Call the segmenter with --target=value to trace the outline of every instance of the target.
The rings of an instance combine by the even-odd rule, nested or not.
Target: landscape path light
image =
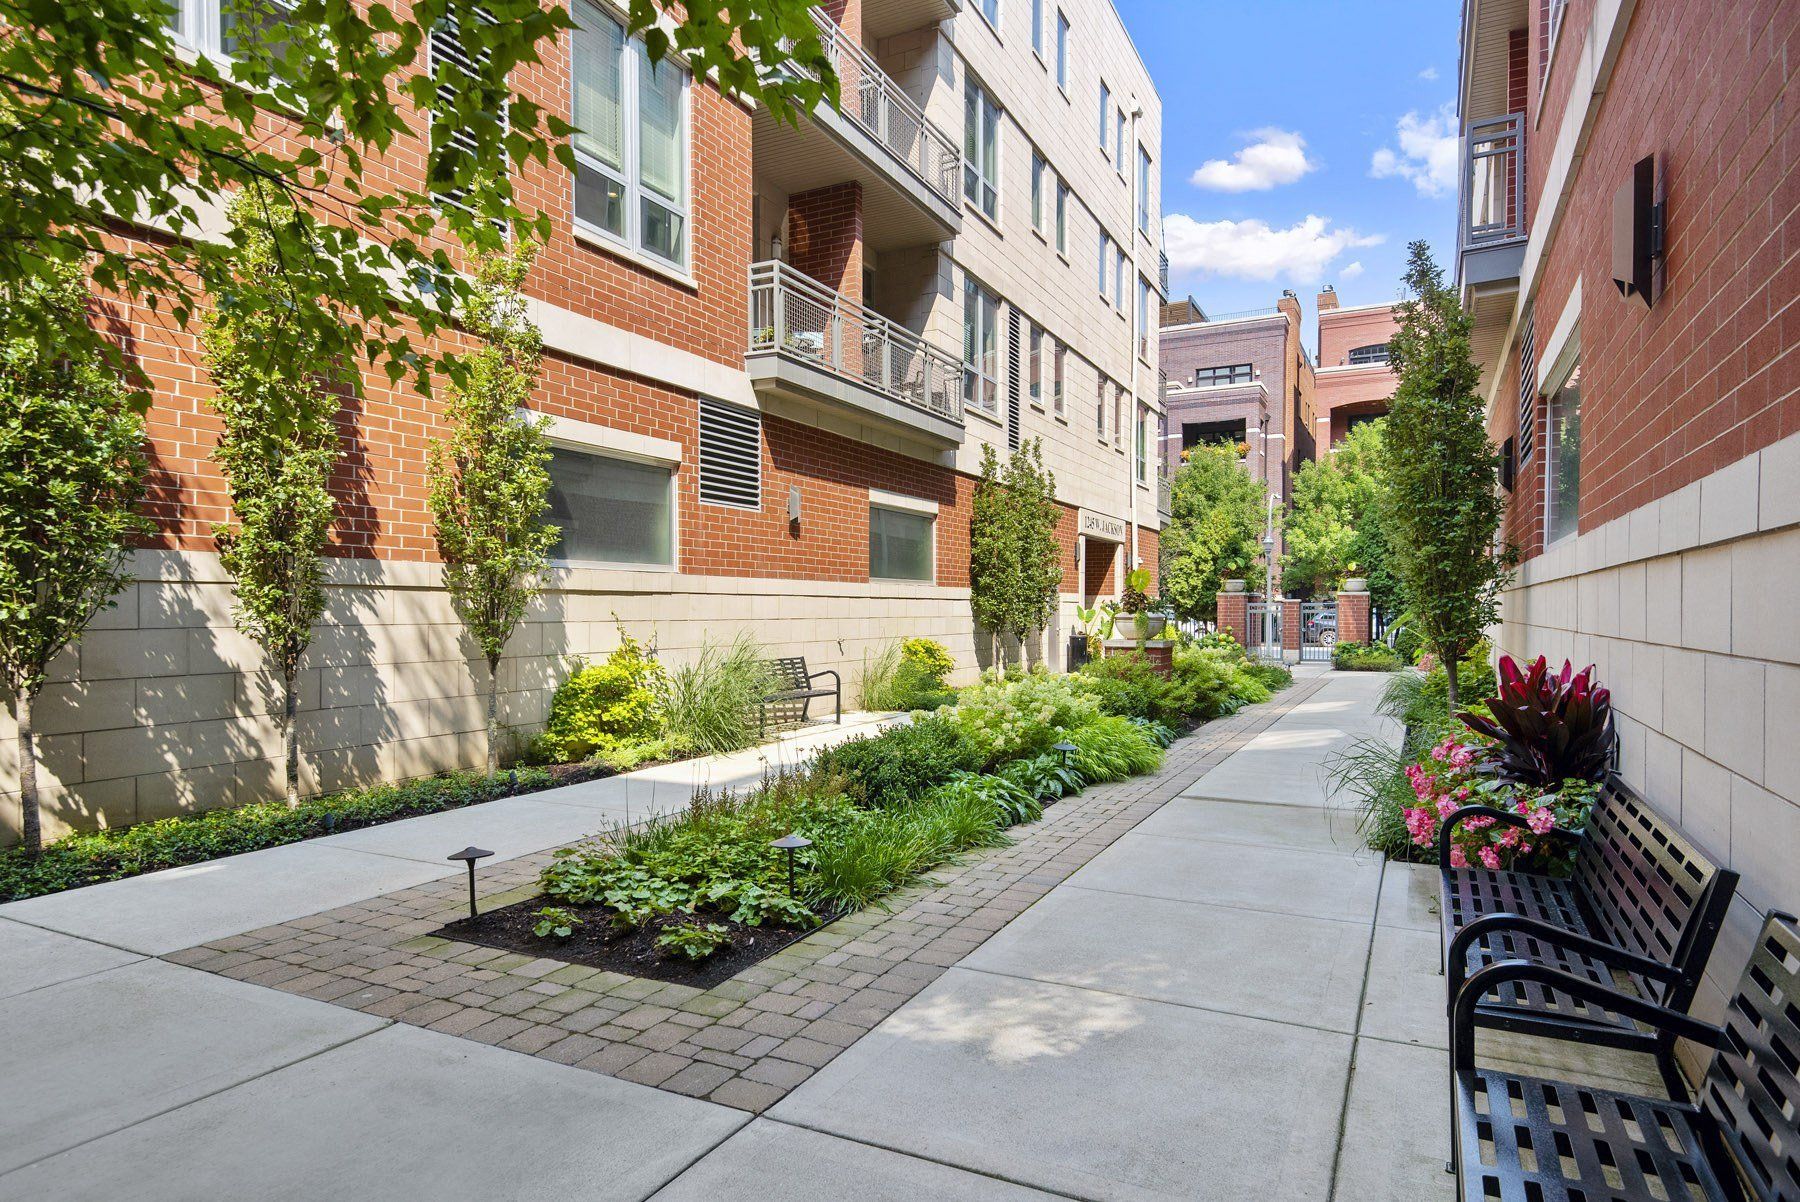
[[[1064,741],[1053,745],[1052,750],[1060,753],[1063,767],[1068,768],[1072,766],[1071,761],[1072,755],[1079,750],[1078,746],[1068,741]]]
[[[797,833],[791,833],[781,838],[772,841],[771,846],[785,851],[787,856],[788,891],[791,899],[795,896],[795,853],[800,849],[811,846],[812,840]]]
[[[446,859],[453,861],[463,861],[467,863],[469,898],[469,912],[471,919],[477,916],[477,907],[475,873],[477,860],[492,856],[495,852],[471,846],[450,855]]]

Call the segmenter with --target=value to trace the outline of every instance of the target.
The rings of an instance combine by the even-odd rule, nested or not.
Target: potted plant
[[[1368,579],[1354,574],[1358,569],[1358,565],[1352,562],[1347,565],[1347,570],[1350,574],[1345,579],[1343,585],[1344,591],[1354,593],[1368,592]]]
[[[1120,610],[1132,617],[1132,635],[1141,643],[1164,629],[1169,617],[1159,609],[1157,600],[1148,595],[1147,590],[1152,585],[1152,576],[1147,568],[1137,568],[1128,573],[1120,604]]]

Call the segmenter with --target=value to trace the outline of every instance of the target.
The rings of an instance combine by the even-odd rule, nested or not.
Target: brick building
[[[1386,415],[1398,378],[1389,365],[1387,343],[1399,325],[1393,304],[1385,303],[1343,307],[1333,286],[1327,285],[1317,296],[1318,323],[1314,447],[1321,460],[1357,424]]]
[[[1774,0],[1703,6],[1675,0],[1472,0],[1464,6],[1460,103],[1465,129],[1458,273],[1482,373],[1492,439],[1508,452],[1506,534],[1527,556],[1504,603],[1498,642],[1505,651],[1594,662],[1616,698],[1623,776],[1713,857],[1743,875],[1701,1011],[1715,1019],[1763,911],[1800,909],[1800,752],[1800,628],[1790,615],[1800,578],[1800,94],[1793,69],[1800,7]]]
[[[548,588],[501,665],[505,722],[527,731],[540,722],[568,655],[605,655],[620,624],[673,661],[742,627],[772,648],[845,673],[851,693],[868,650],[915,633],[945,641],[966,677],[989,651],[968,615],[969,498],[982,447],[1041,437],[1063,509],[1065,588],[1057,625],[1030,654],[1057,662],[1075,603],[1117,590],[1126,566],[1156,560],[1158,376],[1160,99],[1109,0],[991,6],[943,0],[832,0],[817,17],[843,80],[844,106],[787,126],[667,64],[652,69],[610,0],[578,0],[571,10],[580,29],[514,76],[515,91],[576,122],[577,174],[531,166],[520,183],[556,223],[527,289],[545,340],[544,381],[531,407],[553,419],[553,518],[564,529]],[[134,582],[63,662],[37,707],[47,830],[138,821],[279,795],[276,689],[259,650],[232,627],[230,591],[209,532],[225,514],[206,371],[194,337],[148,311],[125,312],[135,352],[158,386],[149,421],[157,536],[133,557]],[[328,609],[303,668],[300,732],[308,791],[479,763],[483,672],[443,594],[426,498],[425,445],[441,431],[441,404],[372,376],[346,411]],[[0,732],[0,839],[17,834],[15,739]],[[401,146],[384,170],[422,171],[422,150]]]

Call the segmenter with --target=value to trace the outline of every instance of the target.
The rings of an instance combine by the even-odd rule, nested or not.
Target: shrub
[[[1394,671],[1402,666],[1400,658],[1382,643],[1339,642],[1334,646],[1332,656],[1333,667],[1340,670],[1353,671]]]
[[[1086,783],[1078,772],[1071,766],[1065,766],[1059,753],[1053,752],[1027,759],[1014,760],[1000,767],[996,773],[1041,801],[1054,801],[1079,793]]]
[[[955,662],[949,651],[941,643],[928,638],[914,637],[906,639],[902,645],[902,662],[913,664],[936,680],[941,684],[955,669]]]
[[[1545,786],[1569,779],[1597,782],[1605,778],[1616,738],[1608,689],[1593,683],[1593,664],[1577,673],[1566,659],[1560,672],[1552,675],[1542,655],[1524,673],[1509,655],[1499,661],[1499,694],[1486,702],[1490,717],[1466,711],[1457,715],[1468,728],[1495,741],[1483,754],[1484,763],[1503,780]]]
[[[1102,712],[1116,716],[1145,718],[1186,715],[1170,713],[1176,698],[1171,696],[1170,681],[1160,676],[1142,653],[1130,652],[1090,660],[1080,668],[1080,676],[1087,690],[1097,698]]]
[[[1241,671],[1262,685],[1265,691],[1272,694],[1291,685],[1293,678],[1293,672],[1283,665],[1267,661],[1249,661]]]
[[[1163,750],[1129,719],[1104,715],[1069,734],[1068,739],[1077,749],[1072,755],[1073,764],[1082,777],[1091,782],[1118,780],[1157,769],[1162,763]]]
[[[930,655],[923,658],[908,655],[904,647],[916,642],[943,649],[929,640],[914,639],[905,644],[890,644],[872,659],[865,655],[860,689],[863,708],[871,710],[886,711],[934,710],[953,702],[956,693],[943,685],[942,672],[936,669]],[[948,652],[943,652],[944,659],[948,661]]]
[[[1008,841],[1001,830],[1001,818],[992,798],[975,788],[938,791],[917,804],[863,812],[863,820],[837,840],[814,848],[814,866],[808,882],[808,898],[819,907],[863,908],[954,854],[973,847],[1003,845]]]
[[[934,796],[940,797],[958,793],[978,795],[994,808],[1003,827],[1033,821],[1042,815],[1043,808],[1037,794],[1024,788],[1004,774],[979,774],[971,772],[959,772],[935,791]]]
[[[922,718],[911,723],[894,727],[874,737],[853,739],[822,751],[814,760],[817,769],[842,776],[848,794],[861,805],[875,807],[902,804],[920,797],[929,789],[951,778],[955,773],[982,767],[982,752],[952,723],[936,718]]]
[[[19,848],[0,851],[0,901],[14,900],[196,863],[401,818],[444,811],[555,785],[558,781],[544,769],[524,769],[494,777],[467,771],[395,785],[384,785],[305,800],[291,810],[284,802],[259,803],[112,829],[69,834],[34,856]]]
[[[762,647],[747,634],[741,632],[723,648],[709,641],[703,643],[693,661],[666,673],[660,699],[666,728],[673,750],[689,754],[725,754],[754,744],[760,735],[758,724],[759,705],[771,690],[771,679]]]
[[[629,745],[653,741],[662,731],[659,693],[667,687],[662,666],[644,654],[640,644],[622,632],[620,645],[602,662],[585,666],[578,660],[576,670],[555,689],[542,746],[556,759],[580,759],[596,753],[613,753]]]
[[[942,717],[955,723],[981,750],[984,766],[1042,753],[1071,731],[1099,716],[1099,700],[1086,690],[1079,676],[1054,676],[1035,670],[1010,680],[992,672],[985,674],[981,683],[961,691],[956,704],[939,712]]]

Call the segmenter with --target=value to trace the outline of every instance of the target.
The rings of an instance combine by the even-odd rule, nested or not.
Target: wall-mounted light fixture
[[[1633,164],[1630,179],[1615,192],[1612,225],[1612,267],[1614,282],[1624,298],[1639,298],[1647,308],[1653,306],[1656,296],[1656,272],[1663,258],[1665,206],[1656,200],[1655,159],[1651,154]]]
[[[801,491],[798,486],[790,486],[788,494],[787,507],[787,517],[790,525],[799,525],[802,515],[802,506]]]

